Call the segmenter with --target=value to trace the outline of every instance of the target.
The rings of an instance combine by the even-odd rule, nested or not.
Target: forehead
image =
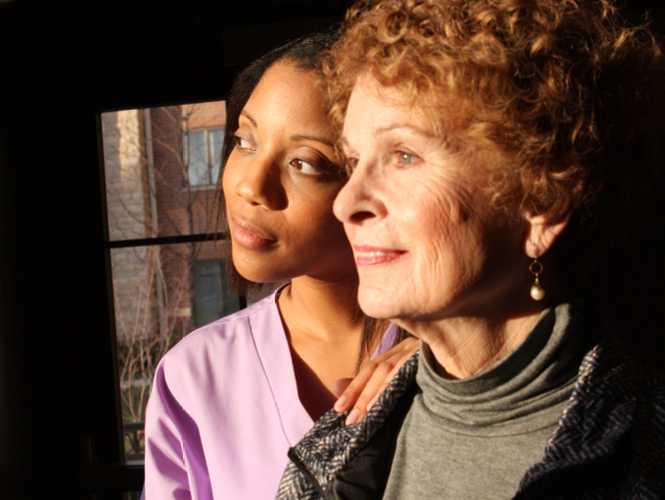
[[[477,113],[473,100],[445,89],[429,87],[417,90],[415,86],[383,85],[380,80],[366,71],[358,77],[353,88],[348,102],[341,140],[342,145],[352,136],[370,129],[381,130],[399,124],[410,125],[421,134],[439,142],[451,151],[464,152],[469,153],[478,149],[489,150],[501,149],[495,142],[484,136],[482,123],[477,120]]]
[[[404,130],[439,141],[445,142],[447,136],[437,122],[431,118],[432,113],[428,113],[426,106],[421,106],[398,87],[382,85],[377,79],[370,76],[365,75],[358,78],[353,89],[348,103],[341,140],[342,145],[358,139],[362,134],[379,135],[384,134],[397,129]]]
[[[250,96],[245,106],[246,109],[252,109],[255,113],[266,111],[266,108],[280,108],[282,112],[300,115],[312,113],[317,114],[324,114],[322,103],[323,94],[319,84],[318,76],[315,72],[298,69],[293,63],[280,61],[271,66],[263,75]]]
[[[404,140],[409,141],[409,137],[417,137],[426,141],[429,146],[424,150],[443,152],[448,156],[453,155],[468,167],[487,174],[487,168],[478,169],[481,165],[503,168],[506,164],[507,154],[493,142],[477,137],[470,132],[468,122],[464,119],[466,105],[462,102],[456,107],[429,105],[426,99],[423,104],[412,98],[399,88],[383,86],[376,78],[365,76],[358,79],[350,96],[342,134],[340,145],[357,151],[366,148],[371,144],[378,144],[382,147],[387,146],[394,140],[400,141]],[[400,131],[396,137],[389,134],[395,130]],[[381,136],[386,137],[388,142],[380,141]]]
[[[399,119],[407,123],[417,124],[424,129],[427,121],[424,111],[410,100],[406,94],[396,87],[386,87],[374,78],[364,75],[357,80],[351,93],[344,125],[344,129],[354,126],[360,117],[365,122],[371,122],[378,126],[382,125],[389,126],[384,120]]]

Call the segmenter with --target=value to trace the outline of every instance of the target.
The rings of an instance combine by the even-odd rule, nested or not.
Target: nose
[[[380,196],[377,183],[379,181],[371,175],[363,167],[357,167],[345,185],[338,194],[333,205],[333,210],[334,214],[339,220],[345,224],[361,225],[384,218],[387,213],[387,209]]]
[[[281,170],[278,162],[266,155],[258,154],[244,165],[244,173],[235,187],[235,193],[242,198],[248,203],[254,206],[261,206],[271,210],[282,210],[286,208],[288,204],[288,199],[283,185],[281,181]]]

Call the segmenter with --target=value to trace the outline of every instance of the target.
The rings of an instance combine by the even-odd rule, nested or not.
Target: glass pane
[[[197,130],[188,132],[188,179],[190,186],[210,185],[206,144],[206,130]]]
[[[116,111],[102,114],[102,133],[108,209],[109,234],[111,241],[161,236],[185,235],[225,230],[225,227],[215,228],[216,218],[213,212],[214,183],[210,177],[206,147],[198,153],[205,130],[223,129],[225,120],[225,105],[223,101],[207,103]],[[188,172],[185,142],[186,131],[191,131],[193,172]],[[187,180],[188,174],[194,177],[196,182],[205,182],[205,188],[191,186]],[[218,166],[212,175],[219,177]],[[202,157],[205,167],[200,166]]]
[[[224,279],[224,259],[230,242],[223,241],[112,249],[111,254],[121,398],[127,461],[142,461],[144,446],[143,423],[145,419],[145,410],[156,368],[163,355],[180,340],[197,327],[239,310],[239,298],[229,291]]]
[[[127,110],[102,114],[103,146],[109,221],[109,235],[111,240],[133,239],[149,237],[152,232],[154,216],[150,208],[146,195],[150,193],[150,186],[145,177],[147,170],[147,159],[143,150],[143,137],[141,131],[142,116],[139,110]]]
[[[210,135],[211,153],[211,158],[213,163],[212,176],[212,183],[216,184],[219,176],[220,170],[223,143],[224,129],[213,129],[209,131]]]
[[[197,326],[209,323],[218,317],[219,313],[218,300],[216,271],[214,262],[198,262],[194,264],[195,278],[196,300],[196,322]]]
[[[238,298],[225,288],[225,275],[224,262],[207,261],[209,262],[198,262],[194,263],[196,298],[196,323],[198,327],[209,323],[238,310]]]

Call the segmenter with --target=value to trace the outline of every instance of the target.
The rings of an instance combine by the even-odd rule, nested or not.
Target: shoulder
[[[210,350],[223,344],[224,348],[240,347],[252,342],[252,338],[265,332],[265,327],[259,331],[253,326],[259,321],[263,327],[274,325],[275,328],[282,328],[278,309],[273,294],[247,308],[203,326],[194,331],[186,336],[164,356],[163,361],[167,363],[206,355]]]
[[[640,363],[633,358],[624,347],[613,329],[596,305],[585,305],[584,310],[584,317],[587,330],[588,349],[580,366],[575,390],[579,399],[588,399],[592,406],[617,404],[623,401],[638,401],[649,404],[661,404],[665,393],[665,376],[649,367]]]
[[[585,443],[588,449],[603,449],[601,455],[623,443],[631,445],[620,454],[623,460],[630,464],[630,477],[651,478],[658,476],[659,488],[665,491],[662,474],[665,469],[665,378],[663,374],[639,363],[630,356],[615,338],[608,336],[587,354],[581,365],[577,383],[563,419],[566,437],[577,436],[576,442]]]
[[[661,406],[665,400],[665,376],[659,372],[638,362],[628,354],[620,343],[615,338],[611,337],[605,339],[588,352],[580,367],[577,387],[588,397],[592,400],[596,399],[617,401],[627,400],[638,401],[643,404]]]
[[[600,437],[599,443],[617,451],[622,465],[620,469],[625,471],[622,476],[616,478],[624,489],[632,490],[635,498],[647,498],[654,494],[661,495],[665,494],[665,377],[661,373],[639,363],[619,348],[593,385],[585,402],[585,420],[582,427],[588,432],[592,429]]]
[[[638,366],[636,369],[639,373],[637,377],[638,383],[633,390],[638,390],[641,397],[641,405],[639,417],[645,428],[645,433],[651,436],[653,440],[657,441],[660,449],[660,453],[665,471],[665,375],[647,366]]]
[[[169,384],[176,379],[180,382],[184,382],[183,378],[201,383],[212,377],[218,377],[226,371],[237,370],[239,366],[253,366],[252,360],[257,359],[257,338],[271,336],[279,338],[284,335],[276,335],[276,331],[283,332],[281,321],[274,294],[247,308],[213,322],[198,329],[189,334],[164,355],[158,366],[157,375],[165,378]]]

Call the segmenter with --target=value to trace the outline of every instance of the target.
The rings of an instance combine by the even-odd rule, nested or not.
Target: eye
[[[397,153],[398,155],[398,161],[401,166],[408,166],[412,164],[418,160],[419,158],[415,155],[405,152],[401,151]]]
[[[239,148],[237,149],[252,151],[255,149],[254,147],[249,140],[243,137],[238,135],[234,135],[235,147]]]
[[[320,175],[324,173],[313,164],[309,162],[302,159],[297,158],[290,161],[290,165],[302,173],[308,175]]]

